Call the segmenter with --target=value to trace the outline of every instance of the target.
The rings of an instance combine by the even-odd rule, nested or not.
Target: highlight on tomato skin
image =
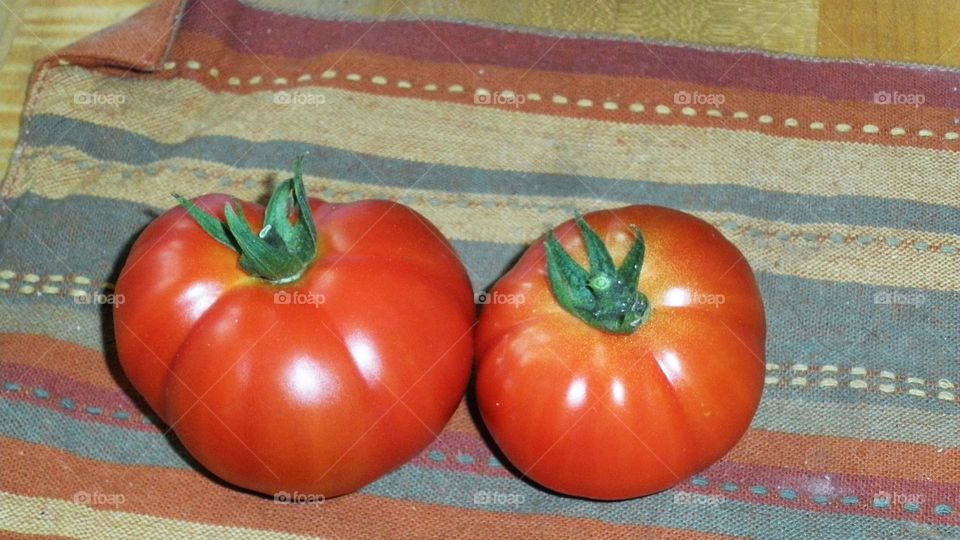
[[[483,422],[503,454],[522,475],[555,492],[590,499],[620,501],[666,490],[721,459],[743,436],[756,412],[763,391],[766,323],[761,295],[751,268],[738,249],[711,225],[685,212],[661,207],[637,205],[589,213],[561,224],[531,246],[491,290],[490,295],[524,299],[512,305],[490,302],[481,311],[476,337],[476,399]]]
[[[217,476],[234,485],[269,495],[297,493],[317,501],[355,491],[419,454],[443,428],[462,399],[471,369],[476,311],[466,269],[440,231],[412,209],[395,202],[368,200],[339,205],[307,197],[298,160],[293,177],[281,183],[266,207],[217,194],[185,199],[147,226],[132,247],[115,288],[126,300],[113,308],[118,357],[127,377],[198,462]]]

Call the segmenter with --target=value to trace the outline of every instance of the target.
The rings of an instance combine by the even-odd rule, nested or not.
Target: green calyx
[[[616,267],[609,251],[595,231],[588,224],[578,212],[576,220],[582,234],[589,264],[589,270],[583,268],[567,253],[551,230],[545,242],[549,278],[554,296],[563,308],[589,325],[606,332],[618,334],[631,334],[650,317],[650,305],[646,296],[637,289],[645,248],[643,237],[637,226],[630,226],[636,236],[636,240],[619,268]]]
[[[271,197],[265,211],[263,228],[255,234],[244,215],[241,205],[235,200],[225,206],[226,223],[179,195],[174,194],[175,198],[206,233],[240,255],[239,264],[248,274],[276,283],[285,283],[298,279],[315,259],[317,248],[317,235],[302,177],[302,156],[293,161],[294,176],[280,184]]]

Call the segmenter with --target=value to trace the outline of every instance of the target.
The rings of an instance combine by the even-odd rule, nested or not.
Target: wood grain
[[[817,55],[827,57],[879,59],[960,67],[960,0],[821,0],[818,28]]]

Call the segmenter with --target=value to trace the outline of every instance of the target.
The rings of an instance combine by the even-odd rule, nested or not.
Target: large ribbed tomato
[[[587,498],[610,500],[636,497],[666,489],[710,465],[730,450],[746,430],[758,406],[764,382],[765,317],[761,298],[751,269],[739,251],[712,226],[688,214],[662,207],[633,206],[596,212],[563,224],[530,248],[489,293],[492,302],[483,309],[477,334],[477,397],[482,418],[502,452],[522,474],[554,491]]]
[[[293,178],[282,184],[266,208],[218,194],[202,196],[166,212],[144,229],[130,252],[115,289],[125,299],[113,309],[119,359],[128,378],[201,464],[230,483],[267,494],[298,493],[300,497],[332,497],[358,489],[420,453],[443,427],[462,397],[470,373],[475,312],[472,290],[464,267],[442,234],[424,218],[402,204],[370,200],[338,205],[305,197],[298,167]]]

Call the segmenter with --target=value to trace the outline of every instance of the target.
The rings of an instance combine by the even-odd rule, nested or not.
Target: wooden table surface
[[[652,38],[761,49],[811,56],[872,59],[960,66],[960,0],[598,0],[594,5],[578,0],[497,0],[457,4],[432,0],[361,0],[356,11],[375,16],[399,4],[422,17],[451,17],[488,20],[517,25],[640,36]],[[98,0],[97,6],[82,6],[73,0],[0,0],[0,177],[4,176],[17,139],[28,77],[35,61],[81,38],[128,17],[150,2],[146,0]],[[257,0],[273,4],[281,0]]]

